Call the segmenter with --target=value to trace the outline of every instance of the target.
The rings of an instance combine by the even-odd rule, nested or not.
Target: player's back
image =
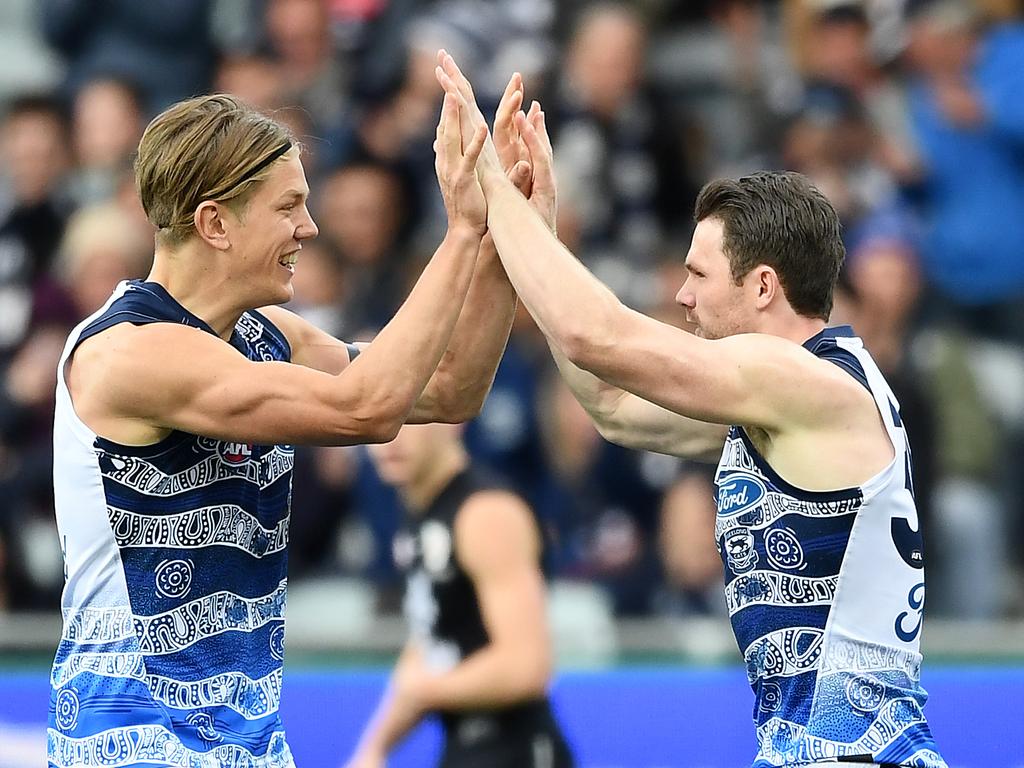
[[[870,390],[897,455],[887,467],[861,486],[829,492],[810,492],[787,483],[766,462],[742,428],[731,428],[717,471],[718,513],[715,536],[724,561],[727,606],[755,695],[754,717],[760,749],[754,766],[796,766],[837,759],[932,768],[944,767],[923,715],[926,694],[920,686],[919,642],[924,596],[923,554],[912,488],[910,450],[894,396],[863,346],[848,327],[826,329],[803,345],[813,353],[842,367]]]
[[[97,436],[76,414],[65,380],[65,364],[79,344],[120,323],[179,322],[213,334],[212,328],[183,308],[159,284],[134,281],[120,285],[107,305],[72,331],[60,363],[54,431],[54,481],[57,522],[65,558],[66,582],[62,600],[64,627],[53,668],[48,742],[49,766],[89,765],[289,768],[293,765],[278,713],[283,652],[292,448],[227,442],[176,431],[152,446],[126,446]],[[291,352],[284,336],[259,313],[249,311],[237,322],[230,344],[251,360],[288,360]]]

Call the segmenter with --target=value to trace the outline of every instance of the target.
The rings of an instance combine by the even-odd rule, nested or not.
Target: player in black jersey
[[[426,715],[439,714],[445,735],[441,768],[566,768],[574,763],[545,694],[552,672],[552,649],[546,620],[544,576],[541,569],[542,535],[532,512],[520,497],[469,462],[458,425],[430,424],[403,427],[395,441],[371,449],[381,479],[397,487],[408,510],[407,522],[394,541],[394,557],[408,577],[404,607],[412,632],[395,668],[389,689],[348,768],[381,768],[390,749]]]

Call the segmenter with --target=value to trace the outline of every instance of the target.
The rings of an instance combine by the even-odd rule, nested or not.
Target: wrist
[[[477,248],[481,245],[482,240],[487,231],[486,223],[481,226],[460,219],[449,222],[445,240],[453,245]]]
[[[505,174],[498,169],[493,168],[489,167],[478,167],[478,179],[485,197],[488,198],[493,193],[505,187],[513,187],[512,182],[508,180]]]

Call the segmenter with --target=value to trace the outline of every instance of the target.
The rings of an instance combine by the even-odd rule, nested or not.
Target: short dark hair
[[[28,115],[35,115],[44,116],[52,119],[60,125],[62,129],[66,129],[68,120],[66,111],[56,98],[46,93],[25,93],[12,98],[8,103],[2,117],[3,122],[7,122],[16,118]]]
[[[833,293],[845,255],[838,215],[829,200],[801,174],[793,172],[761,172],[737,179],[721,179],[710,182],[701,189],[696,202],[694,216],[696,223],[712,217],[723,222],[723,249],[730,262],[731,273],[737,284],[758,264],[768,265],[775,270],[786,298],[797,314],[827,320],[832,309]]]

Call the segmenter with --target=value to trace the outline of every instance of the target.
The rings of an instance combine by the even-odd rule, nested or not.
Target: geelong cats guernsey
[[[827,328],[804,344],[809,351],[847,371],[871,392],[895,451],[893,462],[862,486],[829,492],[811,492],[792,486],[772,470],[740,426],[730,430],[716,474],[718,501],[716,540],[724,561],[726,597],[731,621],[755,695],[754,717],[759,747],[754,767],[805,765],[834,759],[923,768],[945,768],[922,712],[927,693],[919,685],[921,661],[919,647],[924,595],[923,554],[911,479],[911,456],[897,401],[858,337],[847,327]]]
[[[54,479],[56,518],[65,560],[66,582],[62,599],[63,631],[52,670],[48,736],[49,766],[169,766],[195,768],[293,768],[278,711],[282,670],[292,447],[231,443],[177,431],[151,446],[122,446],[98,436],[76,416],[65,381],[65,364],[80,342],[117,324],[178,323],[213,334],[208,325],[188,312],[157,283],[134,281],[121,283],[105,306],[71,332],[59,366],[54,434]],[[289,361],[290,347],[281,332],[255,311],[241,315],[229,343],[252,361]]]

